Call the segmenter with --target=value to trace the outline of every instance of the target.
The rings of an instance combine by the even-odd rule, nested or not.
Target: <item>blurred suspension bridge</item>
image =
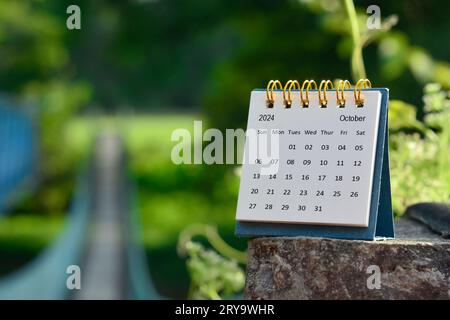
[[[126,157],[122,141],[116,133],[107,131],[99,134],[94,147],[94,152],[78,177],[75,193],[64,231],[48,248],[32,261],[20,269],[0,279],[0,299],[159,299],[163,298],[157,293],[151,280],[141,238],[140,222],[134,199],[134,185],[127,176]],[[23,192],[28,192],[32,189],[38,163],[37,152],[38,139],[33,124],[32,117],[25,109],[12,107],[0,99],[0,213],[5,211],[15,203],[14,195]],[[70,290],[67,286],[67,267],[76,265],[81,269],[81,290]]]

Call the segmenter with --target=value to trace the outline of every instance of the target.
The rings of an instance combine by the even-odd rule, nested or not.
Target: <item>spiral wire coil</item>
[[[346,105],[345,90],[352,89],[351,81],[345,80],[339,80],[335,89],[331,80],[322,80],[319,85],[313,80],[304,80],[301,85],[300,82],[296,80],[290,80],[284,85],[278,80],[270,80],[266,88],[266,105],[269,109],[274,107],[276,91],[282,91],[283,101],[285,108],[291,108],[293,104],[293,94],[292,90],[298,90],[302,107],[307,109],[310,105],[309,92],[311,90],[317,90],[318,94],[320,108],[327,108],[328,102],[327,91],[336,89],[336,100],[338,108],[344,108]],[[356,107],[364,107],[364,94],[361,92],[365,89],[372,88],[371,80],[366,79],[361,79],[353,86],[353,94]]]

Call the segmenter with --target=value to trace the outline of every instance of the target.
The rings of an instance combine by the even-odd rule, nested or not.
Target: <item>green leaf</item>
[[[400,100],[390,100],[389,105],[389,129],[394,130],[406,129],[411,128],[415,129],[422,128],[422,124],[416,119],[416,110],[415,106],[407,103]]]
[[[417,80],[423,83],[433,81],[435,70],[435,64],[433,60],[430,56],[424,49],[420,48],[410,48],[409,59],[408,63],[412,73],[413,73]]]
[[[407,67],[407,62],[409,43],[407,38],[404,34],[397,32],[393,33],[393,32],[381,38],[378,49],[381,65],[381,72],[384,78],[390,80],[398,78],[404,71]]]

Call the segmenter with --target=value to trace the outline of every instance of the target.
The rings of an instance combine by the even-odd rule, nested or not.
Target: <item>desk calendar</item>
[[[266,90],[254,90],[251,94],[245,151],[236,216],[237,223],[236,234],[244,236],[266,235],[271,236],[316,236],[355,239],[370,239],[394,236],[390,192],[387,133],[387,111],[388,89],[370,89],[370,80],[360,80],[352,90],[348,81],[340,81],[336,89],[332,89],[332,81],[322,81],[318,88],[314,80],[306,80],[302,84],[292,79],[283,87],[279,81],[271,81]]]

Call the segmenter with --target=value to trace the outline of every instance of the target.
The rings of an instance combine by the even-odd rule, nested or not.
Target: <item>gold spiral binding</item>
[[[284,104],[286,108],[290,108],[292,105],[292,100],[290,98],[290,94],[288,99],[286,96],[286,92],[293,81],[294,80],[290,80],[284,85],[283,92],[283,104]]]
[[[284,87],[283,91],[283,95],[284,103],[286,108],[290,108],[292,105],[292,103],[291,92],[294,86],[299,90],[300,90],[300,85],[298,81],[296,80],[289,80]],[[286,95],[286,90],[287,92],[287,98]]]
[[[278,80],[270,80],[266,88],[266,104],[268,108],[272,108],[274,105],[275,100],[274,97],[273,90],[277,88],[280,90],[283,90],[283,87],[280,81]]]
[[[340,80],[336,88],[336,96],[337,102],[340,108],[346,107],[345,106],[346,101],[345,98],[344,93],[345,89],[351,89],[351,83],[347,80]]]
[[[312,80],[306,80],[301,84],[296,80],[290,80],[283,86],[279,80],[270,80],[266,88],[266,105],[270,108],[274,107],[275,99],[274,94],[274,90],[278,90],[282,91],[283,98],[283,102],[286,108],[291,108],[293,101],[291,91],[296,89],[299,90],[301,104],[303,108],[309,108],[309,90],[313,89],[318,91],[318,95],[320,107],[323,108],[327,107],[328,102],[327,95],[327,90],[334,90],[333,83],[329,80],[322,80],[318,88],[316,81]],[[362,92],[364,89],[373,87],[369,79],[359,79],[354,87],[354,96],[356,107],[364,107],[364,96]],[[351,83],[347,80],[339,80],[339,81],[336,87],[336,100],[339,108],[344,108],[346,104],[345,93],[345,89],[351,89],[352,87]]]
[[[305,80],[302,85],[301,89],[300,90],[300,98],[302,103],[302,107],[304,108],[308,108],[309,106],[309,91],[312,85],[314,84],[314,87],[316,91],[317,89],[317,83],[313,80]],[[305,85],[306,87],[305,98],[303,95],[304,89],[305,91]]]
[[[354,93],[355,103],[357,107],[363,107],[364,105],[364,96],[361,96],[361,93],[364,88],[371,88],[372,86],[370,80],[366,79],[359,79],[354,88]]]
[[[318,93],[320,106],[323,108],[327,107],[327,102],[328,104],[326,93],[328,88],[329,89],[333,89],[333,85],[331,81],[329,80],[322,80],[319,87]]]

